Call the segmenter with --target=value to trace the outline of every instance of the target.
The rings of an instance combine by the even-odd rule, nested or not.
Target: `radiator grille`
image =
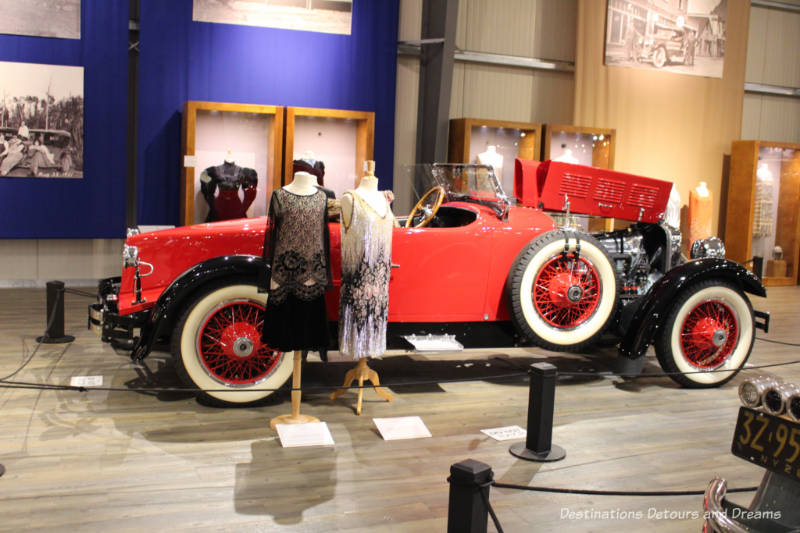
[[[587,198],[592,181],[591,177],[582,176],[566,173],[565,174],[560,186],[559,195],[567,194],[572,198]]]
[[[633,184],[627,203],[634,206],[647,209],[654,207],[658,196],[659,189],[655,187],[641,184]]]
[[[622,203],[623,195],[625,189],[626,183],[622,181],[604,179],[600,179],[594,194],[594,199],[598,201],[603,202],[618,204]]]

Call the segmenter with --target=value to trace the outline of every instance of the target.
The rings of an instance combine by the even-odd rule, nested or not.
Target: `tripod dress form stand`
[[[365,380],[370,382],[381,397],[392,402],[392,395],[380,387],[378,373],[368,367],[366,357],[382,355],[386,348],[386,329],[388,318],[388,289],[391,267],[391,249],[392,233],[395,222],[386,196],[378,190],[378,180],[374,175],[374,161],[367,161],[367,172],[356,189],[342,195],[342,282],[339,307],[339,344],[341,353],[358,360],[357,365],[346,373],[343,387],[329,396],[334,400],[345,393],[350,385],[357,380],[359,384],[356,414],[361,415],[363,396],[363,384]]]

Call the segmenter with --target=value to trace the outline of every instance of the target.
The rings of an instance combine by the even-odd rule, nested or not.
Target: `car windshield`
[[[452,164],[436,163],[403,167],[395,177],[394,191],[396,196],[394,208],[396,213],[408,213],[417,201],[433,187],[440,186],[446,191],[446,201],[461,201],[480,204],[491,208],[499,218],[506,219],[510,203],[491,166],[472,164]]]

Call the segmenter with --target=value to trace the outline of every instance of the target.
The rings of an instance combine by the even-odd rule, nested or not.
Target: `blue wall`
[[[82,0],[81,40],[0,35],[0,61],[12,61],[59,65],[84,66],[84,179],[70,179],[0,178],[0,238],[50,238],[95,237],[102,238],[123,237],[125,233],[125,192],[127,109],[127,46],[128,0]]]
[[[377,171],[388,189],[392,183],[398,0],[354,0],[351,36],[232,25],[192,22],[192,0],[141,0],[141,33],[140,78],[138,223],[143,224],[178,224],[181,153],[181,112],[184,101],[192,100],[375,111],[375,153]]]

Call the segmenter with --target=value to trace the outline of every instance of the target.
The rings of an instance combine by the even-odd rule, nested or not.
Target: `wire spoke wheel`
[[[720,301],[711,300],[699,304],[685,317],[681,330],[681,346],[684,357],[693,365],[700,369],[709,369],[716,368],[730,356],[738,340],[738,318],[733,310],[727,305]]]
[[[512,320],[520,333],[537,345],[550,350],[579,350],[598,339],[613,320],[618,301],[616,272],[607,253],[600,242],[590,235],[574,231],[554,230],[543,234],[529,243],[520,253],[511,268],[507,288]]]
[[[213,377],[224,383],[234,385],[246,385],[258,382],[270,373],[277,361],[277,353],[260,341],[264,318],[264,307],[253,302],[241,301],[229,303],[212,312],[201,328],[198,343],[198,355],[207,372]]]
[[[261,338],[265,317],[266,295],[259,293],[255,284],[238,282],[233,280],[220,280],[205,287],[185,308],[172,336],[172,350],[178,375],[185,384],[199,388],[199,396],[208,403],[225,406],[248,405],[268,397],[288,380],[292,372],[292,359],[282,352],[273,349],[261,342]]]
[[[582,257],[572,254],[560,254],[546,263],[539,272],[535,280],[532,296],[535,307],[546,322],[557,328],[569,329],[578,326],[590,317],[596,309],[600,298],[600,283],[598,275],[592,264]]]
[[[698,388],[720,386],[733,378],[744,365],[750,355],[755,335],[754,317],[751,304],[745,295],[735,286],[723,280],[712,279],[695,283],[685,288],[678,296],[670,309],[655,345],[658,360],[665,372],[670,373],[673,380],[684,386]]]

